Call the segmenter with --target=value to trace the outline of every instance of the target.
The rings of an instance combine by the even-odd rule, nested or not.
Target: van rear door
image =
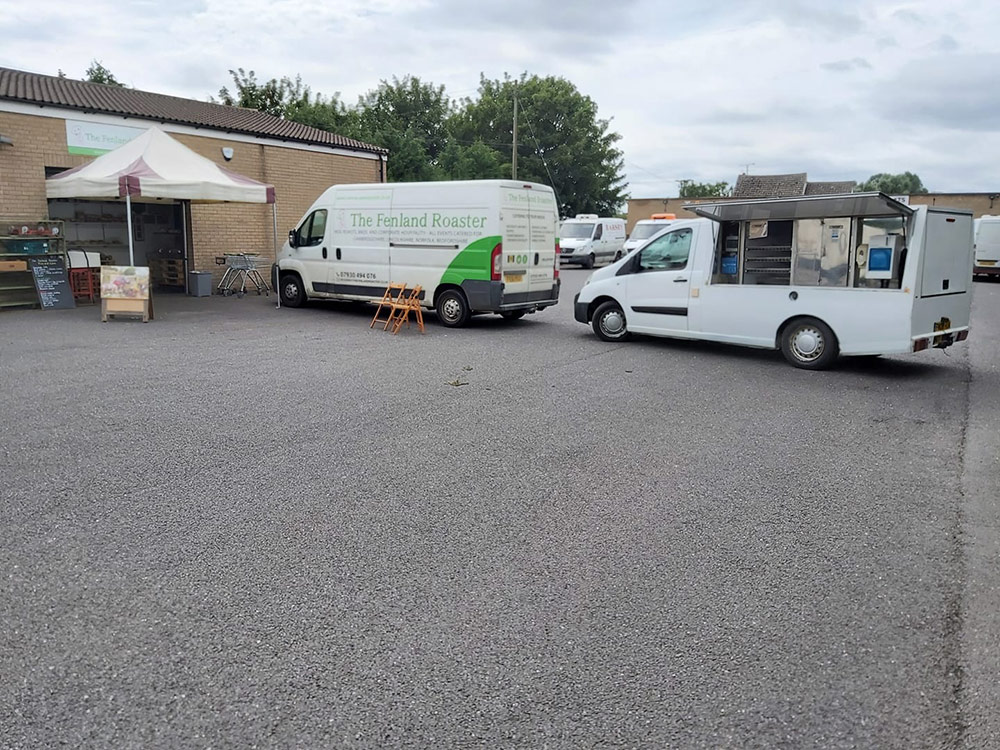
[[[505,186],[501,187],[501,203],[500,218],[502,245],[501,280],[504,284],[503,297],[503,305],[527,301],[530,288],[531,234],[529,193],[531,188]]]
[[[920,293],[921,297],[963,293],[969,290],[973,272],[973,261],[972,214],[929,207],[926,221]]]
[[[558,213],[553,194],[548,191],[536,191],[531,192],[530,229],[530,255],[529,292],[531,300],[551,299],[557,271],[556,263],[555,246],[558,229]]]

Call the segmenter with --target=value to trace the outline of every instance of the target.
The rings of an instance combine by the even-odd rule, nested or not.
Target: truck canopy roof
[[[718,221],[783,220],[829,218],[908,216],[915,210],[881,192],[862,193],[754,200],[742,200],[713,203],[686,204],[684,208],[706,218]]]

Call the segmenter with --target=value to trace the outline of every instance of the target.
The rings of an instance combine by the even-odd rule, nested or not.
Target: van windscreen
[[[658,223],[656,224],[638,224],[634,227],[629,239],[634,240],[646,240],[669,225],[665,223]]]
[[[594,228],[594,223],[567,223],[562,226],[561,233],[561,239],[586,239],[592,236]]]

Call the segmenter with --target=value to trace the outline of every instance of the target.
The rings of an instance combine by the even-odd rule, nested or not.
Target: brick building
[[[117,262],[122,262],[124,207],[111,201],[51,201],[46,198],[45,177],[84,163],[141,133],[147,126],[156,125],[189,148],[232,171],[276,187],[279,243],[320,193],[334,183],[385,182],[387,150],[252,110],[117,87],[0,68],[0,218],[65,220],[68,243],[96,249]],[[137,263],[142,263],[146,252],[185,252],[188,269],[221,272],[214,257],[230,251],[256,251],[270,258],[274,251],[272,208],[262,204],[191,204],[186,212],[180,206],[167,202],[139,207],[134,233]]]

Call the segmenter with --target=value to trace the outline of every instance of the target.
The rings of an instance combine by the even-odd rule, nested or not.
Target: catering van
[[[680,220],[623,259],[593,273],[574,301],[574,319],[592,326],[598,338],[616,343],[633,333],[711,341],[780,350],[791,365],[809,370],[828,367],[840,356],[864,356],[943,349],[967,338],[970,330],[973,258],[971,212],[934,206],[908,206],[880,193],[849,194],[691,205],[685,207],[704,218]]]
[[[578,264],[588,268],[593,268],[597,262],[615,261],[622,256],[625,237],[625,220],[617,218],[602,218],[595,214],[578,214],[575,218],[565,220],[560,229],[560,256],[562,261],[573,264]]]
[[[656,234],[672,224],[676,219],[676,215],[670,214],[668,218],[655,218],[640,220],[635,224],[632,231],[626,240],[623,245],[623,254],[627,254],[647,241]]]
[[[422,306],[435,310],[444,326],[457,327],[466,324],[473,313],[495,313],[511,320],[558,303],[560,282],[557,255],[558,210],[552,188],[540,184],[505,180],[335,185],[320,196],[290,233],[273,270],[282,303],[295,308],[312,299],[379,301],[390,282],[422,287]]]
[[[974,275],[981,276],[1000,275],[1000,216],[985,215],[975,221],[975,258]]]

